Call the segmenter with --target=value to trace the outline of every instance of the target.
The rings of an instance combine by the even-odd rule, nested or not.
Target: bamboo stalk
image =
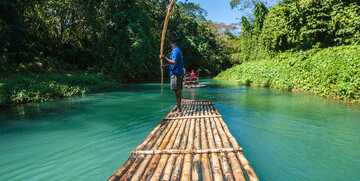
[[[144,169],[142,165],[147,165],[148,161],[147,160],[146,162],[146,158],[150,158],[148,156],[144,155],[140,155],[132,166],[130,170],[120,179],[123,180],[130,180],[134,175],[134,174],[138,173],[139,175],[139,171],[142,172],[143,172]],[[155,141],[156,141],[155,145],[154,146],[155,149],[159,146],[162,140],[166,134],[168,130],[173,126],[171,125],[170,125],[166,127],[165,131],[162,132],[161,135],[157,135],[158,139],[153,140],[151,141],[152,143],[147,145],[147,146],[143,148],[146,150],[150,149]],[[145,160],[143,163],[144,158]],[[172,122],[171,124],[173,124]]]
[[[179,147],[180,141],[179,142],[182,132],[183,132],[183,128],[185,125],[185,121],[181,120],[181,126],[179,126],[178,125],[177,130],[181,130],[181,132],[179,131],[175,131],[168,145],[165,149],[169,149],[171,148],[176,149]],[[160,180],[160,178],[164,170],[169,157],[169,155],[162,155],[158,165],[156,169],[154,174],[151,179],[152,181],[156,181]],[[189,108],[184,112],[186,112],[185,115],[189,115],[189,111],[191,107],[187,107]],[[176,140],[177,137],[178,139],[178,141],[174,141]],[[164,150],[160,150],[158,151],[162,151]],[[176,134],[177,133],[179,134]],[[177,143],[174,143],[175,142]]]
[[[214,180],[217,181],[219,180],[222,181],[223,179],[222,173],[219,160],[217,156],[217,154],[213,153],[211,155],[211,163],[214,174]],[[209,119],[207,118],[205,118],[206,128],[207,132],[207,136],[209,144],[210,149],[216,149],[213,136]],[[209,115],[210,114],[211,114],[207,107],[205,105],[205,113]]]
[[[138,146],[136,149],[137,150],[139,150],[146,146],[152,137],[153,139],[153,137],[157,132],[161,126],[167,124],[163,122],[161,122],[161,123],[157,125],[154,129],[143,142],[144,143],[142,143],[139,145]]]
[[[159,160],[159,155],[155,155],[155,156],[151,158],[151,161],[146,170],[144,174],[141,179],[142,180],[149,180],[154,172],[155,169],[157,165],[157,163]],[[160,150],[165,149],[163,148],[167,145],[164,143],[167,143],[170,136],[172,132],[171,129],[164,139],[161,145],[158,149]],[[185,107],[183,106],[182,106],[183,108]],[[177,123],[176,121],[175,125]],[[190,107],[189,109],[191,109]]]
[[[137,160],[135,155],[131,155],[123,165],[117,170],[113,176],[108,179],[111,180],[117,180],[121,178],[125,173],[127,170],[131,169],[131,167]],[[151,139],[155,140],[157,137],[156,135],[160,134],[162,130],[158,128],[162,127],[165,128],[168,123],[164,122],[161,122],[149,135],[144,141],[143,143],[139,145],[136,149],[141,149],[147,145]]]
[[[215,149],[189,149],[181,150],[177,149],[165,150],[150,150],[144,151],[146,150],[135,151],[135,150],[131,152],[132,154],[137,155],[147,155],[166,154],[200,154],[219,153],[226,153],[242,151],[242,149],[226,148],[217,148]]]
[[[170,180],[170,177],[174,166],[173,165],[177,157],[177,155],[175,154],[171,154],[171,155],[165,167],[165,168],[162,180]],[[183,138],[185,129],[186,126],[188,121],[186,120],[184,120],[182,127],[177,136],[176,140],[174,144],[174,148],[180,148],[181,138]],[[191,106],[187,106],[187,110],[185,114],[186,116],[190,115],[190,111]]]
[[[136,156],[135,155],[131,155],[119,169],[108,179],[108,181],[112,181],[119,180],[123,175],[130,167],[135,160]]]
[[[208,181],[213,180],[212,172],[211,170],[209,158],[209,154],[202,154],[202,164],[203,176],[204,180]],[[206,137],[206,133],[205,124],[204,118],[203,117],[200,121],[201,125],[200,124],[201,132],[201,141],[202,149],[208,149],[208,142]],[[204,114],[203,108],[201,108],[201,112],[200,113],[201,115]]]
[[[141,180],[146,180],[150,179],[153,174],[154,171],[156,167],[160,157],[160,155],[154,155],[143,176]],[[171,135],[174,131],[178,122],[176,122],[178,121],[174,122],[173,126],[170,130],[166,135],[163,141],[158,149],[160,150],[164,149],[168,142]]]
[[[164,41],[166,33],[168,23],[172,9],[176,1],[177,0],[172,0],[169,7],[165,20],[163,29],[162,34],[160,50],[160,54],[161,56],[163,55],[163,51]],[[163,92],[163,68],[162,68],[161,69],[161,95]],[[163,62],[161,58],[160,60],[160,66],[162,67],[163,64]]]
[[[141,180],[147,180],[151,178],[154,172],[160,158],[160,155],[154,155]],[[170,137],[174,131],[179,121],[174,121],[174,124],[175,126],[171,128],[172,129],[168,132],[159,148],[157,149],[162,150],[168,145]]]
[[[259,180],[251,165],[250,164],[243,154],[242,152],[237,152],[236,154],[241,164],[241,165],[245,171],[250,181],[257,181]],[[235,149],[236,148],[240,148],[235,138],[234,138],[225,122],[224,122],[222,118],[219,118],[219,120],[224,129],[225,132],[229,140]],[[213,111],[217,114],[219,114],[217,110],[213,105],[212,107]]]
[[[161,157],[155,170],[153,175],[150,180],[151,181],[156,181],[160,180],[160,178],[166,163],[168,159],[168,155],[161,155]],[[177,126],[173,134],[172,135],[170,140],[165,149],[167,149],[167,150],[172,148],[178,133],[181,127],[182,127],[183,120],[176,120],[180,122],[179,123],[178,125],[182,125],[181,126]]]
[[[200,169],[201,165],[200,161],[201,159],[201,155],[199,154],[195,154],[194,157],[193,161],[192,178],[193,181],[198,181],[201,179],[200,174]],[[201,149],[200,144],[200,119],[197,119],[196,121],[195,130],[194,147],[195,149],[199,150]],[[201,111],[201,107],[199,104],[197,111],[198,109],[196,116],[199,116]]]
[[[187,154],[186,153],[181,177],[181,181],[186,181],[190,180],[191,174],[191,160],[192,156],[191,154]],[[191,119],[191,124],[189,132],[187,148],[188,150],[193,149],[194,139],[193,140],[194,136],[195,119]]]
[[[178,155],[177,159],[176,157],[175,167],[170,180],[179,180],[180,178],[181,171],[184,159],[184,155]],[[180,149],[182,149],[182,150],[186,148],[190,126],[191,121],[189,120],[188,120],[185,128],[185,132],[182,139]],[[192,115],[192,113],[189,114]]]
[[[169,120],[184,119],[189,119],[204,118],[210,118],[223,117],[220,115],[211,115],[209,116],[197,116],[185,117],[187,116],[181,117],[175,117],[165,118],[162,120]]]
[[[221,163],[222,168],[225,178],[225,180],[233,181],[234,179],[234,177],[232,173],[231,168],[229,164],[228,160],[225,153],[223,152],[220,153]],[[214,134],[215,141],[217,148],[223,148],[223,147],[220,136],[219,135],[216,127],[213,118],[210,118],[210,122],[213,132],[213,136]]]
[[[164,181],[170,180],[170,177],[173,169],[173,165],[175,161],[177,156],[176,153],[175,154],[171,154],[171,155],[165,167],[164,175],[162,179]],[[174,144],[174,147],[179,148],[180,144],[180,141],[183,135],[184,129],[185,131],[185,126],[187,122],[187,120],[184,120],[183,124],[181,128]]]
[[[242,166],[246,173],[248,178],[249,178],[250,181],[259,181],[259,180],[256,174],[251,165],[243,154],[243,152],[236,152],[236,154],[238,158],[239,159]]]
[[[142,176],[144,172],[144,171],[147,166],[149,162],[152,158],[154,156],[150,155],[142,155],[146,157],[144,159],[138,168],[135,172],[131,179],[132,181],[136,181],[139,180]],[[160,137],[157,139],[156,143],[153,147],[152,150],[154,150],[159,149],[158,148],[162,142],[164,138],[168,132],[173,126],[174,122],[170,122],[170,123],[162,133]]]
[[[234,177],[236,181],[241,181],[246,180],[239,161],[235,154],[233,152],[229,152],[228,155],[231,165],[233,172]],[[227,137],[218,119],[215,118],[214,120],[216,124],[217,130],[218,130],[222,140],[223,145],[227,148],[231,148],[230,142],[229,142]],[[239,148],[233,148],[239,150],[237,151],[242,151],[242,149],[238,147]]]

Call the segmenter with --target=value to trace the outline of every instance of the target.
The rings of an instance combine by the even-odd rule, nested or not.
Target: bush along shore
[[[82,73],[63,74],[53,74],[25,75],[21,74],[5,78],[0,78],[0,106],[8,106],[16,104],[35,103],[45,102],[55,100],[61,98],[71,97],[96,91],[109,88],[113,88],[117,87],[120,83],[116,81],[111,79],[107,76],[100,73],[96,74]]]
[[[313,93],[317,95],[328,97],[355,103],[360,103],[360,45],[350,45],[348,46],[339,46],[326,48],[322,49],[316,48],[305,51],[293,52],[289,51],[280,53],[270,60],[266,60],[247,62],[233,67],[219,74],[215,79],[219,79],[233,81],[243,85],[257,85],[267,87],[272,87],[281,89],[301,91]]]

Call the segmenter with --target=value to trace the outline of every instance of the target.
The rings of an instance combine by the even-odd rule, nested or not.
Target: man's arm
[[[158,57],[161,59],[164,59],[170,64],[174,66],[176,66],[178,62],[178,60],[172,60],[167,57],[163,55]]]

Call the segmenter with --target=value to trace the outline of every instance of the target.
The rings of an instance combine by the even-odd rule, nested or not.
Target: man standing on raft
[[[184,69],[184,64],[181,50],[179,48],[177,45],[177,42],[175,38],[170,39],[170,45],[172,49],[171,53],[170,58],[163,56],[160,55],[159,58],[167,61],[170,64],[164,65],[163,64],[162,68],[169,66],[170,70],[170,89],[175,91],[177,103],[177,108],[175,114],[180,113],[181,113],[181,94],[180,90],[182,89],[184,73],[183,67]]]

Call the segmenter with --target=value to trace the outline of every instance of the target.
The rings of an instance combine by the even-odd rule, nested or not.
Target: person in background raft
[[[171,53],[170,58],[163,56],[165,55],[160,55],[159,58],[167,61],[170,64],[164,65],[163,64],[162,68],[169,66],[170,70],[170,89],[175,91],[177,103],[177,108],[175,113],[174,111],[174,114],[181,113],[181,94],[180,90],[182,89],[184,73],[184,64],[181,50],[179,48],[177,45],[177,42],[175,38],[170,39],[170,45],[172,49]]]
[[[190,77],[196,77],[195,71],[193,69],[190,74]]]

